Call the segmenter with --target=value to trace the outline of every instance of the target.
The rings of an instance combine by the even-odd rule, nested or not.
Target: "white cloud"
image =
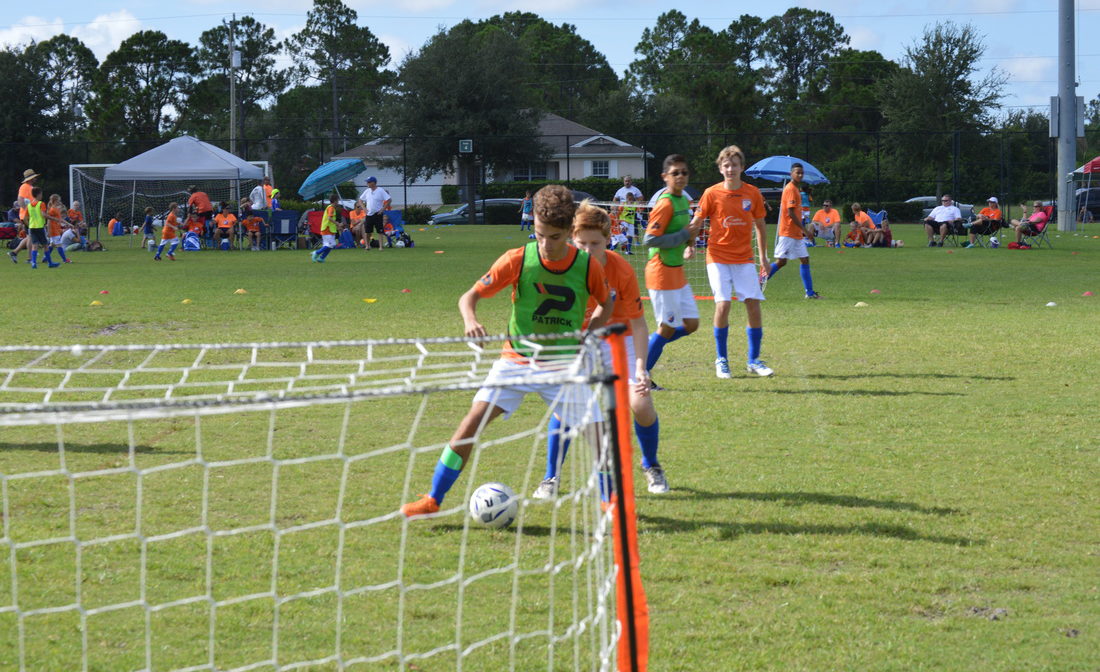
[[[1024,84],[1057,80],[1055,57],[1023,57],[1021,58],[1010,58],[998,61],[996,66],[1008,74],[1010,86],[1013,82],[1025,83]]]
[[[378,39],[389,49],[390,57],[389,69],[396,69],[404,60],[407,55],[416,49],[411,43],[402,37],[390,34],[378,34]]]
[[[13,23],[10,27],[0,31],[0,45],[11,46],[28,44],[32,41],[41,42],[63,32],[64,26],[62,19],[56,18],[49,20],[33,16],[26,16]]]
[[[873,50],[881,52],[882,38],[883,36],[881,32],[866,26],[854,26],[847,31],[851,40],[849,46],[854,49],[862,50],[866,51]]]
[[[85,43],[101,61],[127,38],[143,28],[140,20],[127,10],[123,9],[112,13],[100,15],[88,23],[75,26],[70,33]]]

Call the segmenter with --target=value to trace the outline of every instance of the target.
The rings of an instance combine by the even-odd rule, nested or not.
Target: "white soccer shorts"
[[[61,236],[49,236],[49,243],[52,245],[61,246]]]
[[[795,259],[807,258],[809,255],[803,239],[783,236],[778,236],[775,248],[774,258]]]
[[[706,268],[708,277],[715,301],[731,301],[734,295],[740,302],[749,299],[765,300],[760,287],[760,277],[755,264],[733,264],[707,263]]]
[[[337,246],[336,239],[335,235],[331,234],[322,234],[322,246],[330,248],[334,248]]]
[[[627,241],[627,237],[622,234],[618,234],[611,236],[610,243],[612,247],[616,247],[620,245],[625,245]]]
[[[665,324],[675,328],[683,325],[684,319],[698,319],[699,312],[690,283],[674,290],[648,290],[656,321],[660,324]]]
[[[560,369],[549,371],[540,371],[527,364],[510,359],[502,358],[495,362],[483,385],[502,385],[498,387],[480,387],[473,400],[489,403],[503,409],[506,420],[518,409],[526,395],[532,393],[538,394],[565,425],[576,425],[602,421],[602,416],[589,387],[581,385],[540,384],[534,381],[520,384],[505,384],[519,377],[555,377],[561,375]]]
[[[628,375],[628,383],[632,385],[636,382],[636,367],[635,362],[636,356],[636,352],[634,347],[633,336],[628,334],[624,336],[625,347],[626,351]],[[612,355],[610,344],[606,340],[601,343],[601,353],[606,371],[613,372]]]

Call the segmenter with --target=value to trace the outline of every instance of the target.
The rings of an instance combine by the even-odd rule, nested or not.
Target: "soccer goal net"
[[[242,197],[247,197],[260,180],[167,180],[105,181],[105,172],[112,164],[73,164],[69,166],[70,203],[80,201],[85,220],[89,226],[104,225],[117,216],[126,226],[142,223],[146,207],[152,207],[156,217],[162,217],[171,203],[186,204],[190,195],[189,188],[195,186],[207,193],[214,205],[223,201],[232,204],[234,213]],[[251,161],[253,165],[260,167],[268,174],[268,161]]]
[[[427,489],[437,457],[499,354],[500,338],[215,345],[0,347],[0,659],[15,669],[151,670],[356,669],[445,670],[635,670],[644,639],[626,610],[645,610],[637,570],[628,446],[620,445],[625,383],[612,380],[595,338],[570,351],[528,341],[539,354],[516,377],[493,385],[560,385],[559,400],[586,405],[584,426],[572,427],[558,494],[544,501],[529,498],[542,477],[549,410],[535,395],[509,418],[480,429],[460,479],[435,517],[407,519],[398,508]],[[469,494],[488,480],[511,485],[520,503],[511,527],[487,528],[467,514]],[[601,501],[601,474],[611,469],[620,475],[609,505]]]

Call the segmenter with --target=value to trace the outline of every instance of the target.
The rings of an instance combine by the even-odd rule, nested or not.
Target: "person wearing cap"
[[[839,245],[839,229],[841,218],[839,211],[835,210],[830,199],[825,199],[823,203],[823,207],[815,213],[812,219],[813,226],[812,230],[815,236],[824,238],[830,247]]]
[[[967,248],[976,247],[976,235],[992,235],[1004,226],[1003,216],[997,197],[991,196],[987,201],[987,206],[980,211],[973,222],[968,227],[968,241]]]
[[[26,230],[28,221],[28,207],[33,199],[32,194],[36,179],[40,176],[32,169],[28,169],[24,171],[24,177],[19,188],[16,203],[19,208],[19,221]],[[18,252],[27,247],[29,237],[24,237],[16,247],[8,254],[13,263],[18,263]]]
[[[367,187],[358,198],[366,205],[366,218],[363,226],[364,230],[364,242],[366,250],[370,250],[374,232],[379,233],[379,250],[382,246],[383,226],[383,215],[391,206],[391,196],[385,189],[378,186],[376,177],[372,176],[367,179]]]
[[[269,209],[273,212],[281,209],[279,198],[280,190],[274,187],[270,192],[269,197]]]

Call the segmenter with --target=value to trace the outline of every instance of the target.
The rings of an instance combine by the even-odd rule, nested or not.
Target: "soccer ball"
[[[503,483],[491,482],[479,486],[474,492],[470,499],[468,507],[471,517],[478,523],[487,527],[498,528],[504,528],[511,524],[518,514],[518,498],[512,489]]]
[[[895,247],[903,247],[904,245],[904,241],[900,239],[896,239],[892,240],[892,246]]]

